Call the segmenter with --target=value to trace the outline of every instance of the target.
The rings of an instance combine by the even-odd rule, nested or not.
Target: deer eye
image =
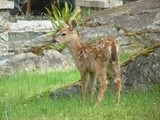
[[[62,33],[61,36],[66,36],[66,33]]]

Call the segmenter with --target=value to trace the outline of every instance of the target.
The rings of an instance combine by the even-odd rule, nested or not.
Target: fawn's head
[[[77,27],[77,23],[75,19],[73,19],[72,21],[71,19],[69,26],[67,24],[63,24],[63,28],[56,34],[55,33],[54,40],[54,41],[60,43],[66,43],[71,41],[78,37],[77,33],[75,29]]]

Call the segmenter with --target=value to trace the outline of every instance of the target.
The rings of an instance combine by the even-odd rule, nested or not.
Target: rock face
[[[22,71],[27,70],[38,70],[43,71],[45,70],[72,69],[74,68],[74,63],[71,59],[71,57],[67,50],[65,50],[62,52],[61,53],[55,50],[51,49],[52,42],[53,36],[52,34],[46,34],[39,37],[37,37],[31,40],[19,41],[10,41],[6,42],[8,48],[7,51],[7,55],[1,55],[0,58],[0,76],[3,75],[10,74],[10,73]]]
[[[105,36],[114,36],[119,43],[121,47],[121,49],[127,52],[128,51],[136,52],[140,50],[145,47],[152,45],[153,43],[157,43],[160,42],[160,4],[159,0],[140,0],[138,1],[129,3],[115,8],[109,9],[102,11],[100,11],[90,16],[85,20],[84,25],[86,25],[80,28],[79,29],[79,35],[80,33],[82,39],[88,42]]]
[[[157,45],[152,48],[151,48],[147,51],[141,53],[137,56],[136,57],[131,59],[124,65],[123,65],[121,74],[122,76],[123,83],[124,89],[131,90],[135,89],[136,90],[143,89],[147,89],[149,85],[154,84],[160,84],[160,45]]]
[[[43,56],[37,55],[30,52],[28,53],[20,53],[15,55],[1,56],[0,59],[0,76],[3,75],[11,74],[11,73],[23,71],[36,71],[34,70],[43,71],[56,70],[67,69],[71,69],[75,68],[74,62],[71,59],[71,58],[70,54],[66,55],[69,52],[66,50],[62,53],[59,52],[55,50],[44,50],[43,52]]]

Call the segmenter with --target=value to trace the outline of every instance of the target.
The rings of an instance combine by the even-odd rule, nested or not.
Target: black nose
[[[54,43],[58,42],[53,38],[52,42]]]

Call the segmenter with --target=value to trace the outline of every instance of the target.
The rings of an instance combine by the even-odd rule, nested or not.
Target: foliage
[[[52,4],[51,6],[51,10],[47,8],[45,8],[47,12],[47,14],[45,14],[48,18],[49,19],[50,19],[54,27],[57,31],[62,27],[62,22],[66,22],[64,23],[69,24],[69,22],[72,18],[73,19],[79,20],[80,16],[80,10],[76,10],[72,12],[70,8],[69,7],[68,3],[66,1],[65,4],[63,8],[62,9],[61,11],[59,8]]]

